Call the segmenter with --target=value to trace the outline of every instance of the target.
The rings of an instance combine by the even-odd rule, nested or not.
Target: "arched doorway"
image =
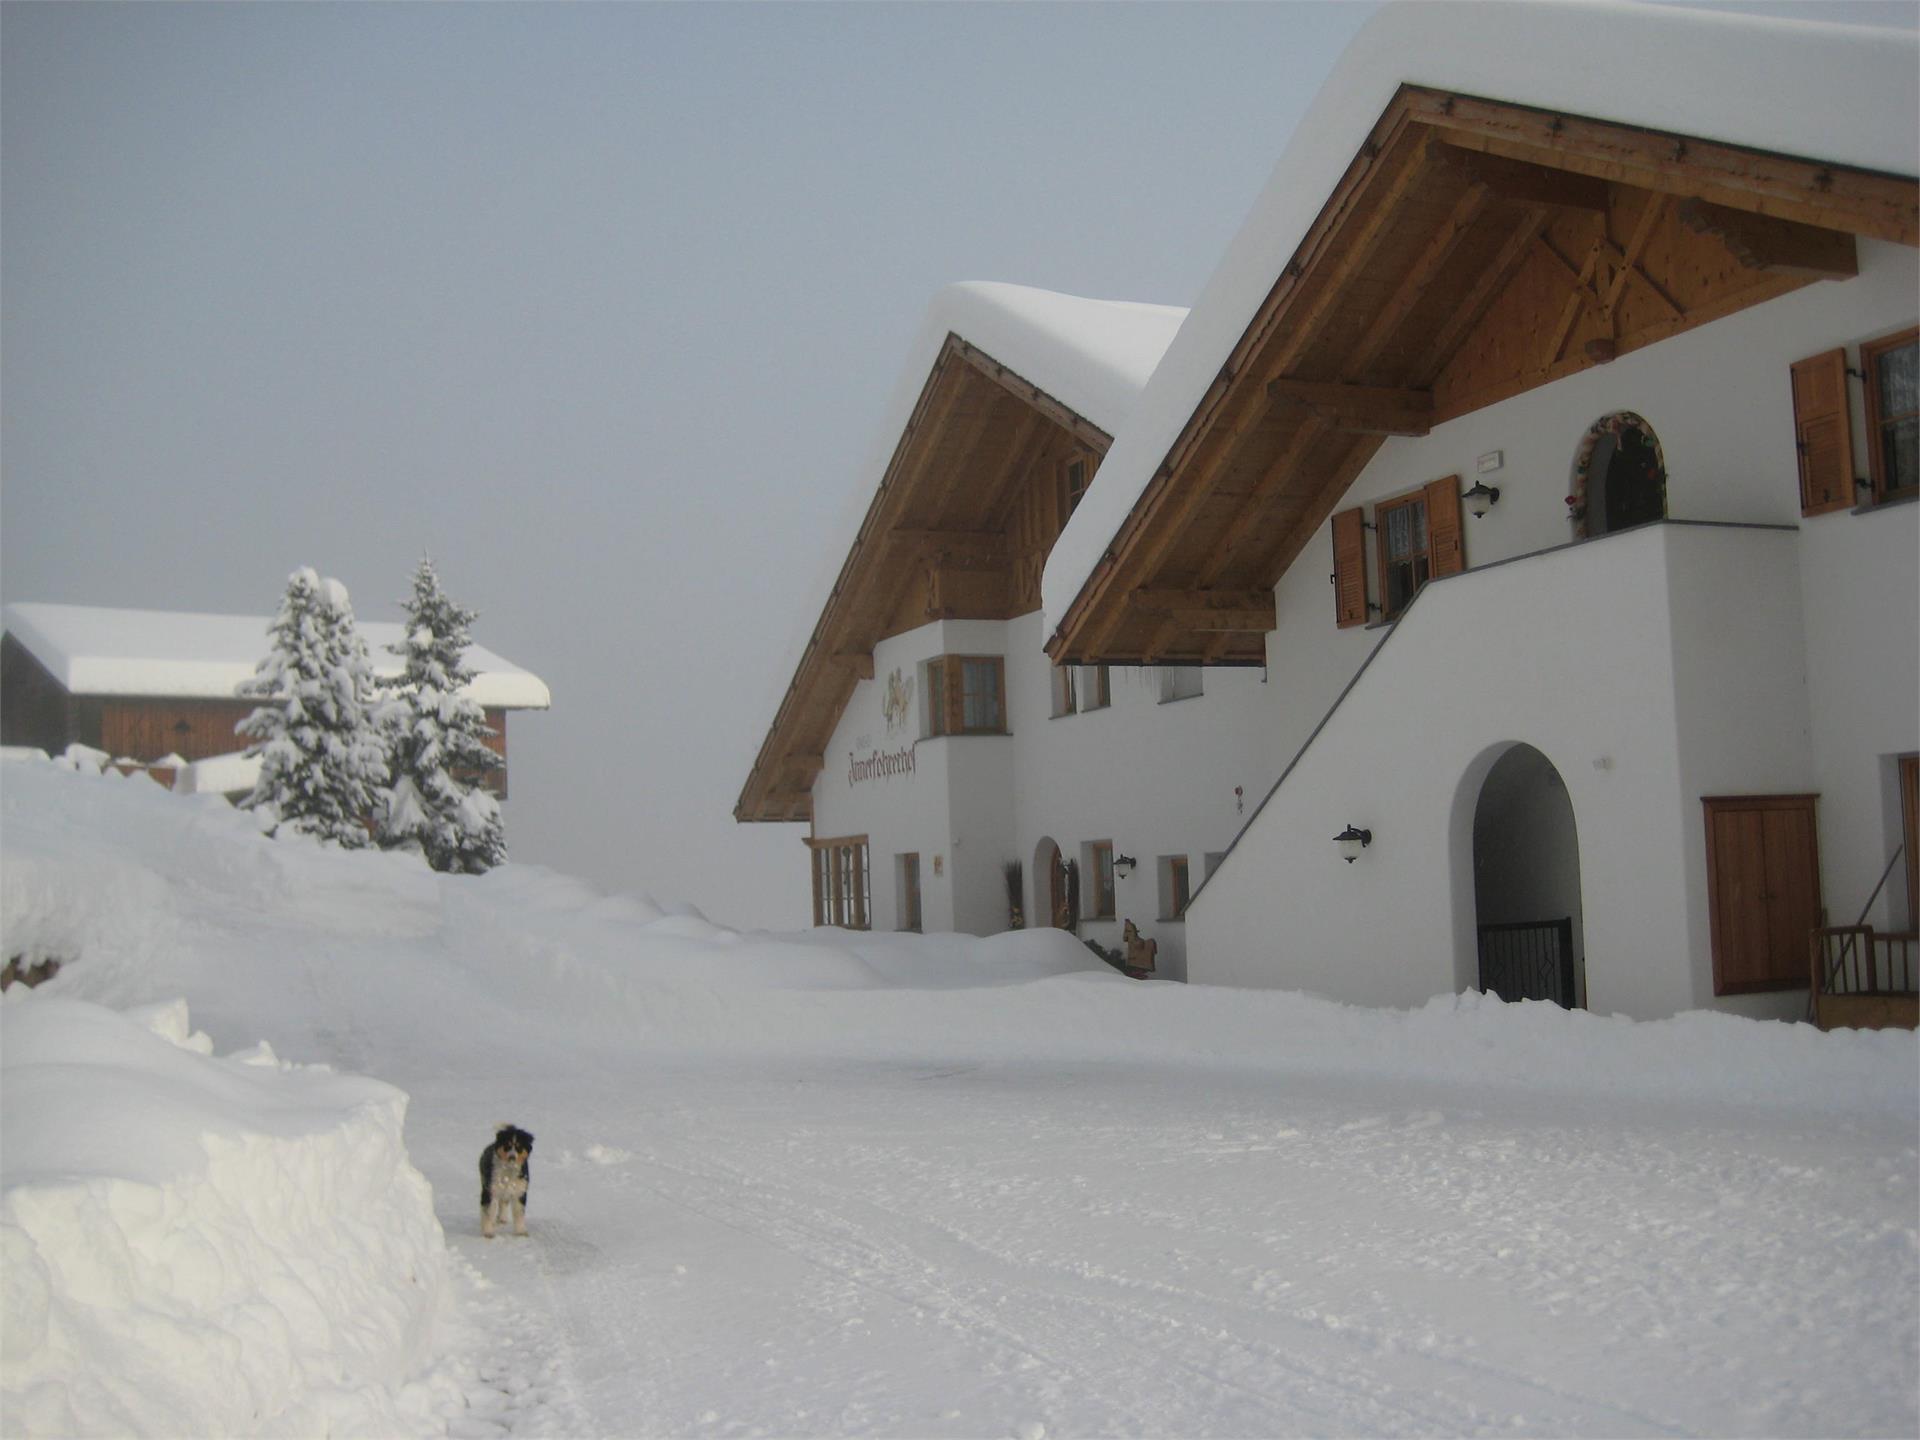
[[[1073,931],[1076,925],[1077,899],[1071,867],[1052,838],[1044,836],[1037,845],[1032,868],[1034,894],[1031,912],[1035,923]]]
[[[1576,453],[1570,507],[1577,537],[1598,536],[1661,519],[1666,515],[1666,470],[1659,440],[1650,424],[1634,412],[1620,411],[1602,418],[1588,429]]]
[[[1527,744],[1513,744],[1493,762],[1480,786],[1472,824],[1473,883],[1478,957],[1477,987],[1507,1000],[1548,999],[1572,1009],[1586,1005],[1579,851],[1573,808],[1563,778],[1543,753]]]

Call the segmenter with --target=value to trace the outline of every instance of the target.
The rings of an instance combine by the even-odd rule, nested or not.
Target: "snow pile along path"
[[[407,1161],[401,1137],[406,1097],[381,1082],[278,1062],[267,1046],[218,1060],[206,1035],[190,1034],[185,1002],[129,1016],[84,1002],[44,997],[0,1008],[6,1172],[0,1200],[0,1258],[4,1271],[4,1371],[0,1381],[9,1434],[313,1435],[418,1433],[445,1398],[430,1385],[408,1386],[426,1358],[445,1279],[446,1251],[427,1182]]]

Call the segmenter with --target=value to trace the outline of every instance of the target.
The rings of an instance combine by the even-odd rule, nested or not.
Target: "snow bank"
[[[184,1002],[129,1016],[84,1002],[39,997],[0,1009],[5,1155],[0,1214],[5,1359],[0,1381],[9,1434],[322,1435],[421,1432],[431,1387],[408,1384],[427,1356],[445,1279],[445,1248],[426,1180],[408,1163],[401,1140],[406,1097],[381,1082],[279,1063],[265,1046],[223,1060],[210,1057],[211,1041],[191,1033]]]
[[[195,996],[200,1014],[281,1015],[274,1039],[291,1055],[305,1018],[283,998],[290,973],[309,965],[320,983],[350,987],[361,999],[369,1031],[389,1025],[398,1044],[423,1014],[481,1032],[504,1016],[533,1052],[575,1053],[594,1044],[692,1059],[849,1058],[1028,1062],[1036,1053],[1087,1065],[1241,1067],[1281,1076],[1392,1076],[1438,1086],[1501,1086],[1570,1096],[1697,1100],[1913,1116],[1920,1048],[1911,1032],[1835,1033],[1701,1012],[1650,1023],[1470,995],[1443,995],[1412,1011],[1363,1010],[1296,993],[1125,981],[1067,933],[1043,928],[985,938],[816,930],[795,934],[735,931],[684,907],[604,894],[575,878],[513,863],[479,877],[438,877],[412,859],[263,839],[234,811],[143,784],[20,763],[4,767],[6,827],[0,925],[56,935],[60,917],[87,917],[88,939],[115,963],[103,969],[90,952],[42,988],[120,1005],[170,996],[202,972],[202,956],[165,921],[183,889],[250,941],[259,915],[271,916],[281,948],[270,958],[209,959],[221,993]],[[232,1044],[258,1033],[229,1026]]]

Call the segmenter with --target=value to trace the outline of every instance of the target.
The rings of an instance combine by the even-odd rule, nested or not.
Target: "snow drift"
[[[407,1161],[401,1137],[406,1097],[382,1082],[277,1062],[268,1046],[216,1060],[207,1036],[190,1033],[185,1003],[127,1016],[84,1002],[43,997],[0,1010],[6,1168],[0,1204],[0,1256],[4,1256],[4,1373],[0,1390],[13,1434],[135,1433],[180,1435],[393,1433],[420,1428],[419,1416],[406,1417],[406,1382],[427,1355],[445,1277],[445,1247],[427,1182]]]

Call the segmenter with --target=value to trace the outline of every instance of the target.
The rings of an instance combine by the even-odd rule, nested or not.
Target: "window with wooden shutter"
[[[1808,984],[1810,935],[1822,920],[1814,795],[1704,797],[1714,994],[1721,995],[1795,988]]]
[[[1393,499],[1375,506],[1375,524],[1379,567],[1382,617],[1388,621],[1397,618],[1432,573],[1426,490]]]
[[[922,689],[926,704],[923,739],[948,734],[1006,734],[1004,658],[996,656],[966,656],[949,655],[935,658],[921,665]]]
[[[1465,567],[1459,475],[1451,475],[1431,482],[1424,488],[1427,516],[1430,574],[1434,578],[1460,573]]]
[[[1332,516],[1332,533],[1334,569],[1332,577],[1336,600],[1337,626],[1343,628],[1366,624],[1367,615],[1364,516],[1361,508],[1357,507]]]
[[[1909,329],[1860,346],[1865,389],[1870,484],[1876,502],[1912,494],[1920,483],[1920,328]]]
[[[1809,516],[1851,507],[1854,503],[1854,465],[1845,350],[1837,349],[1793,364],[1791,372],[1796,438],[1803,514]]]

